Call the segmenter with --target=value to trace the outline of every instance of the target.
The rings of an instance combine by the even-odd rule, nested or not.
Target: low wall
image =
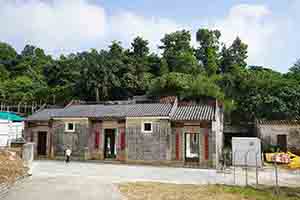
[[[17,179],[14,184],[4,183],[0,184],[0,199],[4,198],[8,193],[11,188],[16,184],[20,183],[28,176],[26,175],[27,176],[22,176],[18,178]]]
[[[24,165],[29,168],[28,173],[30,176],[32,173],[32,164],[34,157],[34,143],[27,143],[23,145],[22,158],[24,162]]]

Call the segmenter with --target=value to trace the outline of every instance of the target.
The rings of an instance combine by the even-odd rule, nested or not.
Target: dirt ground
[[[119,185],[119,189],[123,196],[124,196],[124,200],[187,200],[270,200],[274,199],[279,200],[300,200],[300,188],[280,188],[279,195],[275,195],[275,188],[263,188],[257,189],[250,187],[225,186],[221,185],[192,185],[170,184],[162,183],[140,182],[135,183],[128,183]]]
[[[15,179],[26,174],[27,170],[28,169],[24,167],[23,162],[19,156],[17,156],[17,154],[13,152],[5,150],[0,150],[0,184],[3,183],[12,183],[16,180]]]

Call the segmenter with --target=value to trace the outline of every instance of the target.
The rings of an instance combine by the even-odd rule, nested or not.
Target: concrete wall
[[[50,122],[46,121],[42,121],[40,122],[26,122],[25,125],[24,133],[25,139],[28,142],[34,143],[34,157],[37,158],[38,156],[37,148],[38,140],[38,133],[41,132],[46,132],[47,136],[46,147],[47,151],[46,152],[46,156],[49,157],[51,156],[51,126]]]
[[[280,125],[258,125],[257,130],[259,138],[261,138],[263,145],[266,144],[278,145],[277,136],[280,135],[287,135],[287,146],[288,150],[300,151],[300,125],[296,126]]]
[[[223,109],[219,103],[220,102],[216,101],[215,112],[215,119],[212,123],[212,134],[214,137],[212,138],[215,138],[215,147],[214,162],[214,166],[217,168],[221,168],[221,164],[220,159],[221,158],[224,144],[224,114]]]

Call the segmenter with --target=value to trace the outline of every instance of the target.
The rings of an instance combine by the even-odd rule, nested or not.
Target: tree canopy
[[[227,46],[220,42],[221,32],[217,30],[199,29],[195,36],[186,30],[182,30],[167,34],[162,38],[159,47],[161,54],[150,51],[149,42],[141,37],[134,38],[130,46],[126,48],[119,41],[113,41],[107,49],[93,49],[82,52],[75,52],[69,55],[62,55],[56,58],[46,54],[42,49],[29,44],[19,53],[9,44],[0,41],[0,101],[12,104],[16,102],[36,102],[52,104],[65,104],[72,99],[77,99],[89,101],[96,101],[128,99],[134,95],[176,95],[180,98],[187,99],[217,98],[232,105],[231,113],[239,119],[252,120],[256,118],[271,119],[288,119],[300,116],[300,59],[291,67],[288,73],[280,73],[263,66],[248,66],[247,61],[247,52],[248,46],[238,36],[231,44]],[[197,46],[192,46],[191,42],[194,36],[197,41]]]

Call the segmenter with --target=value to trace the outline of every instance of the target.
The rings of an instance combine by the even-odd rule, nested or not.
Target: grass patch
[[[142,182],[135,183],[130,183],[120,184],[119,188],[126,200],[300,200],[300,188],[280,188],[280,195],[275,195],[274,188],[266,187],[262,186],[258,189],[251,187],[226,186],[222,185],[191,185],[169,184],[164,183]]]

